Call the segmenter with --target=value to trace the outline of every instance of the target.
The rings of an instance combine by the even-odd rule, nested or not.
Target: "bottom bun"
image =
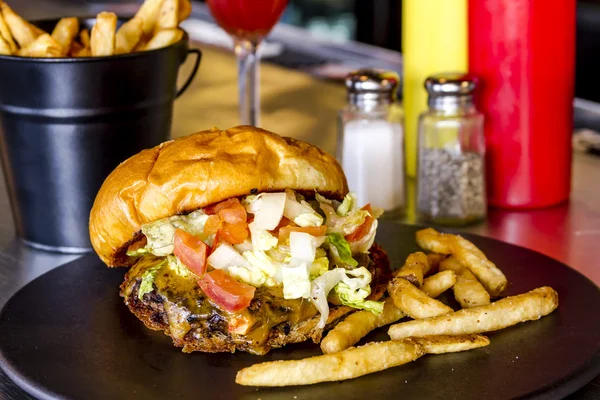
[[[142,274],[151,266],[156,264],[156,260],[151,257],[144,257],[129,270],[121,287],[121,294],[130,310],[135,315],[150,329],[162,331],[172,338],[175,346],[182,347],[184,352],[200,351],[205,352],[225,352],[244,351],[260,355],[268,353],[271,349],[312,339],[316,343],[320,342],[323,332],[333,327],[344,316],[357,310],[350,307],[330,304],[330,312],[326,327],[322,329],[317,328],[320,316],[312,304],[306,300],[284,300],[276,291],[281,289],[263,288],[257,289],[251,304],[243,313],[231,314],[216,307],[208,300],[197,286],[196,279],[191,277],[183,278],[171,271],[161,272],[155,279],[152,291],[143,295],[141,300],[138,296]],[[382,297],[391,278],[390,263],[385,251],[376,244],[370,249],[366,266],[373,274],[369,299],[377,300]]]

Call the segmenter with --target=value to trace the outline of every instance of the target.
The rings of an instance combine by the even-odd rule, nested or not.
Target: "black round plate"
[[[297,359],[320,354],[320,348],[312,343],[291,345],[262,357],[242,353],[228,354],[185,354],[171,345],[170,339],[161,333],[148,330],[128,310],[118,295],[118,287],[124,275],[124,269],[108,269],[94,256],[88,256],[51,271],[27,285],[8,302],[0,315],[0,363],[11,378],[27,391],[40,398],[119,399],[206,399],[210,398],[271,399],[305,399],[328,398],[353,399],[378,398],[503,399],[520,397],[539,398],[561,398],[583,386],[600,373],[600,290],[584,276],[556,261],[533,251],[477,236],[465,235],[479,246],[506,274],[510,282],[506,295],[522,293],[543,285],[550,285],[558,291],[560,300],[559,310],[540,320],[521,324],[490,335],[491,343],[488,347],[463,353],[426,356],[412,363],[349,381],[285,388],[258,388],[238,386],[234,382],[236,371],[257,362],[282,359]],[[401,265],[407,254],[417,250],[414,238],[417,227],[382,223],[377,239],[387,250],[394,266]],[[387,339],[386,329],[368,335],[364,341]]]

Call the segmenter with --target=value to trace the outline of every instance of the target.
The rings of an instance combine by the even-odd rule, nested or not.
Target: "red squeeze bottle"
[[[571,166],[572,107],[574,83],[575,43],[575,0],[469,0],[469,71],[480,78],[480,88],[476,97],[477,107],[485,114],[486,158],[488,203],[493,206],[516,209],[539,208],[556,204],[568,199],[570,190]]]

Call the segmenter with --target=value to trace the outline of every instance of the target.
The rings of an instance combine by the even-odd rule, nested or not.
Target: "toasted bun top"
[[[224,131],[213,129],[163,143],[151,149],[144,150],[120,164],[105,180],[97,195],[91,211],[89,228],[92,245],[103,262],[110,266],[129,265],[131,260],[125,254],[127,247],[141,235],[141,225],[178,214],[184,214],[230,198],[256,193],[292,189],[302,191],[316,191],[340,200],[348,191],[345,176],[338,162],[330,155],[310,144],[289,138],[284,138],[264,130],[249,126],[239,126]]]

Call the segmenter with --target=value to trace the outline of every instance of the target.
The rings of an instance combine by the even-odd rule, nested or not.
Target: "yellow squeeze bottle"
[[[402,42],[403,64],[403,100],[405,128],[405,145],[407,174],[413,178],[416,174],[417,148],[417,126],[419,114],[427,109],[427,95],[423,85],[426,78],[433,73],[448,72],[467,72],[468,67],[467,16],[467,0],[403,0],[402,9]]]

